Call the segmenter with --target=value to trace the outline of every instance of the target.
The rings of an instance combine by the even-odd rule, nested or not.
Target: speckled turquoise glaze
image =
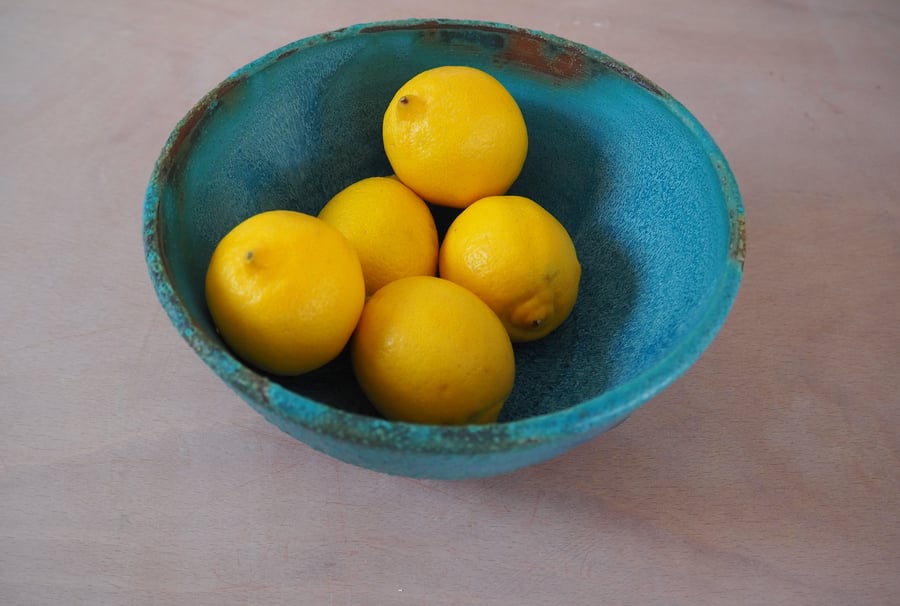
[[[601,52],[547,34],[495,23],[441,20],[412,20],[358,25],[294,42],[236,71],[192,108],[171,134],[152,173],[145,199],[143,236],[151,280],[172,323],[208,366],[263,416],[294,437],[334,457],[373,470],[414,477],[465,478],[495,475],[549,459],[615,426],[682,374],[703,352],[722,325],[738,291],[744,258],[744,219],[739,192],[727,162],[709,135],[682,105],[650,81]],[[288,379],[266,376],[241,363],[219,340],[206,309],[203,284],[206,267],[217,241],[238,222],[260,211],[282,207],[316,214],[333,194],[357,179],[391,172],[381,144],[381,117],[396,88],[421,70],[450,63],[482,68],[497,77],[518,100],[529,128],[530,148],[523,173],[510,192],[531,197],[554,213],[571,233],[584,269],[579,298],[570,319],[546,339],[516,347],[517,382],[497,425],[448,427],[392,423],[379,418],[356,386],[346,354],[312,374]],[[435,209],[444,228],[457,211]]]

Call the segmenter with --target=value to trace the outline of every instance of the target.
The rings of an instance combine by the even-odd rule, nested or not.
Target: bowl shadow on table
[[[515,386],[498,422],[513,421],[560,410],[601,394],[615,384],[617,376],[617,351],[622,331],[636,303],[638,286],[637,275],[626,249],[602,218],[610,195],[602,147],[584,134],[582,126],[566,115],[540,106],[525,105],[522,112],[531,125],[529,155],[520,177],[508,193],[530,197],[548,208],[571,234],[583,266],[579,297],[571,316],[560,328],[541,340],[515,345],[517,373]],[[308,398],[357,414],[379,416],[354,379],[348,347],[337,359],[320,369],[297,377],[269,377],[285,387]],[[440,238],[461,210],[432,206]]]

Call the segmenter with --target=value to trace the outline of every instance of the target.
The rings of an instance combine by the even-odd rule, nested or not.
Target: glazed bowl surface
[[[143,232],[148,271],[161,303],[179,333],[214,372],[266,419],[310,446],[349,463],[390,474],[448,479],[490,476],[548,460],[612,428],[683,374],[700,356],[719,331],[737,295],[744,261],[744,214],[739,191],[725,158],[702,125],[662,88],[604,53],[549,34],[498,23],[446,20],[410,20],[356,25],[293,42],[235,71],[194,106],[174,128],[153,170],[145,198]],[[584,270],[573,315],[556,331],[542,340],[516,345],[516,384],[497,424],[454,427],[391,422],[379,417],[357,387],[347,355],[308,375],[289,378],[266,375],[241,362],[218,337],[204,302],[204,273],[217,241],[242,220],[261,211],[284,208],[315,214],[338,191],[358,179],[392,173],[381,143],[381,119],[398,86],[415,74],[438,65],[470,65],[491,73],[507,87],[522,108],[530,138],[525,168],[508,193],[529,196],[552,212],[570,232]],[[433,207],[440,228],[444,230],[458,210]]]

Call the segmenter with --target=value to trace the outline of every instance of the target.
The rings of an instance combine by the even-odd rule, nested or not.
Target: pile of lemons
[[[240,356],[263,371],[285,375],[304,374],[333,360],[349,343],[355,377],[372,404],[388,419],[419,423],[454,424],[494,422],[515,383],[514,343],[539,339],[557,328],[571,313],[577,296],[581,269],[572,240],[562,225],[543,207],[528,198],[505,194],[520,174],[529,147],[526,126],[518,104],[502,84],[484,71],[463,66],[444,66],[422,72],[404,84],[390,102],[383,119],[383,145],[395,175],[366,178],[337,193],[316,216],[289,210],[267,211],[248,218],[230,231],[215,248],[206,276],[206,301],[221,337]],[[461,209],[440,242],[430,204]]]

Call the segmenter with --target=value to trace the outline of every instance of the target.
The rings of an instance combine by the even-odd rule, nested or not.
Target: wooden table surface
[[[254,0],[185,1],[7,0],[0,2],[0,205],[0,321],[0,604],[599,605],[883,605],[900,603],[900,132],[900,4],[893,0],[648,1],[456,2]],[[349,24],[409,16],[487,19],[548,31],[603,50],[645,74],[682,101],[711,132],[732,164],[747,208],[748,243],[745,279],[732,313],[714,344],[685,376],[613,431],[547,463],[484,481],[444,482],[391,477],[343,464],[298,443],[264,421],[209,371],[170,325],[151,288],[143,257],[140,223],[145,182],[166,136],[189,107],[233,69],[289,41]]]

